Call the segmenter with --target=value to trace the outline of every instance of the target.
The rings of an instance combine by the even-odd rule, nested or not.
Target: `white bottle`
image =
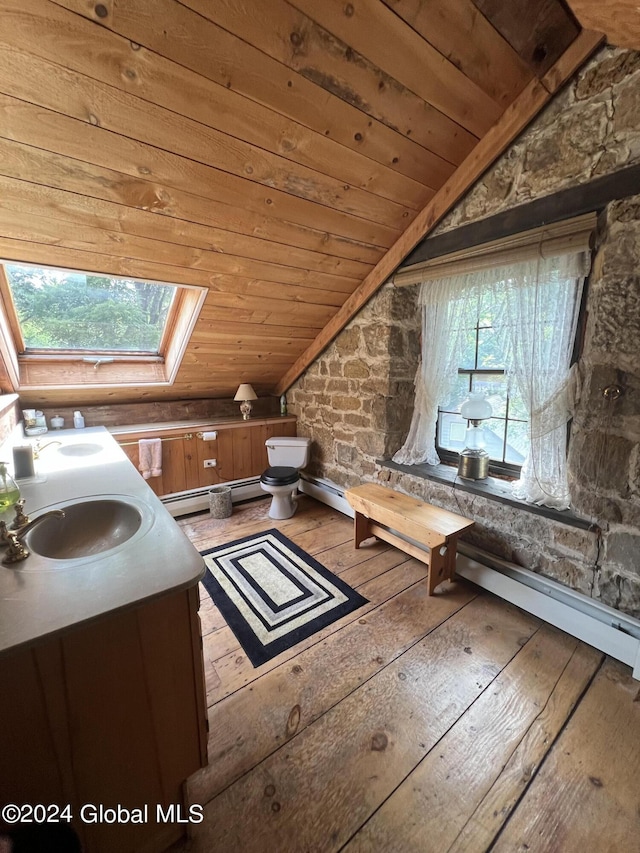
[[[85,424],[84,418],[80,411],[75,411],[73,420],[75,429],[79,429],[84,428]]]

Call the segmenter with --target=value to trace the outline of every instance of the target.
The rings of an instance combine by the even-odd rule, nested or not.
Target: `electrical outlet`
[[[213,468],[217,466],[217,460],[215,459],[205,459],[203,465],[204,463],[204,468]]]

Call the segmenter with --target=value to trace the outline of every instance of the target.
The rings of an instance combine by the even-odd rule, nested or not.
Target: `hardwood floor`
[[[233,517],[219,522],[204,514],[179,521],[187,536],[201,549],[274,526],[361,592],[370,603],[256,670],[252,667],[203,588],[201,612],[210,726],[209,765],[188,782],[188,800],[204,805],[204,822],[192,826],[192,837],[173,850],[278,853],[301,851],[460,852],[501,851],[630,851],[640,849],[640,807],[637,778],[640,761],[640,686],[625,667],[556,629],[463,581],[443,586],[435,596],[426,596],[425,566],[383,542],[354,550],[351,520],[303,495],[295,517],[278,523],[268,518],[269,498],[234,508]]]

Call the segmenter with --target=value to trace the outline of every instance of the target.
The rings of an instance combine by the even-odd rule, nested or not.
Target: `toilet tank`
[[[264,442],[267,448],[268,460],[270,466],[288,466],[300,469],[308,463],[310,439],[302,437],[273,437]]]

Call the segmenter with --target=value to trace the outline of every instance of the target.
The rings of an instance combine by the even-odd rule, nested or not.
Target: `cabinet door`
[[[158,477],[151,477],[146,481],[149,486],[158,496],[187,490],[187,476],[186,472],[184,440],[182,436],[170,436],[162,440],[162,475]],[[119,442],[122,449],[135,467],[140,472],[138,441],[127,438]]]
[[[253,470],[252,457],[252,441],[254,432],[258,432],[255,428],[247,426],[248,427],[241,427],[230,430],[232,434],[233,462],[233,479],[240,479],[255,476],[256,472]]]
[[[233,435],[237,430],[233,428],[227,428],[223,429],[218,429],[217,448],[217,466],[218,482],[227,482],[235,479],[234,468],[233,443]]]
[[[150,478],[147,482],[158,495],[164,495],[183,491],[189,488],[187,462],[185,450],[185,446],[188,442],[188,438],[171,436],[162,440],[162,475],[158,478]]]
[[[198,469],[196,486],[201,488],[218,484],[221,480],[221,476],[219,467],[219,443],[217,438],[213,440],[206,440],[197,436],[195,439],[195,455],[197,462]],[[205,467],[205,462],[210,460],[215,460],[217,466],[213,467]]]

